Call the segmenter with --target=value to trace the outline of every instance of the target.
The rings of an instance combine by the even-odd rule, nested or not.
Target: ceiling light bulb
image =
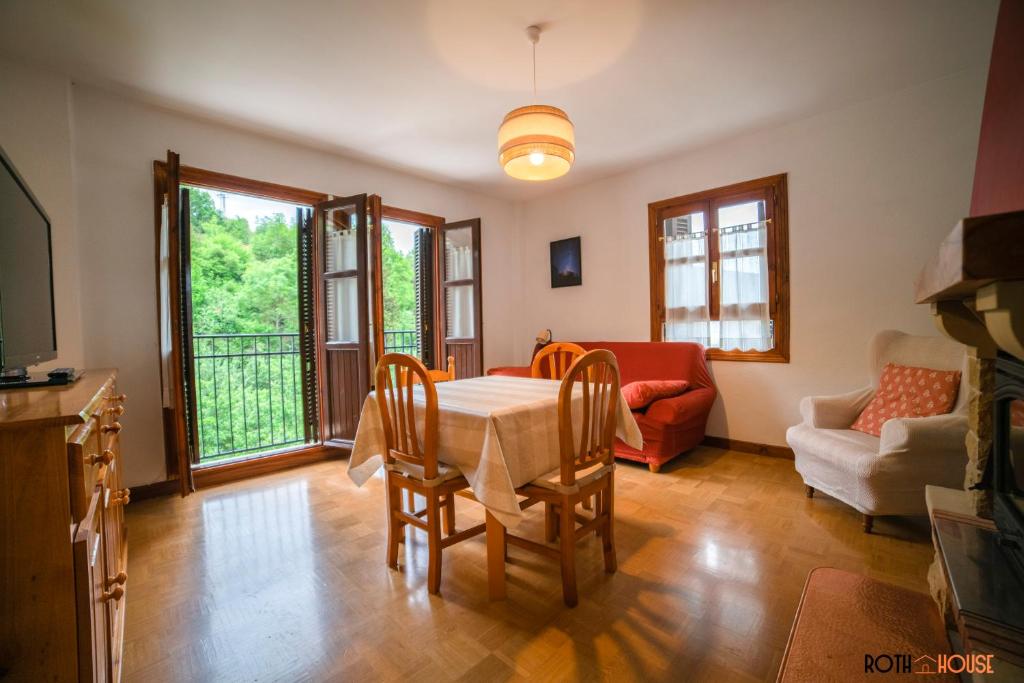
[[[529,159],[530,163],[534,166],[541,166],[544,162],[544,154],[538,151],[534,151],[529,154]]]

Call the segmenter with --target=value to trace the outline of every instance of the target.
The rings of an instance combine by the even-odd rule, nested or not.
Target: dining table
[[[557,380],[501,376],[485,376],[435,383],[438,401],[438,460],[444,464],[457,467],[465,477],[474,496],[486,509],[489,592],[492,599],[504,598],[505,530],[518,526],[524,515],[516,489],[560,467],[559,423],[557,405],[562,382]],[[364,401],[348,466],[348,477],[360,487],[383,466],[386,448],[383,426],[375,394],[371,392]],[[640,430],[620,390],[616,413],[616,436],[633,448],[642,449],[643,443]],[[423,433],[425,403],[422,386],[416,386],[412,395],[419,434]],[[581,385],[577,383],[573,389],[572,410],[575,425],[579,423],[583,402]]]

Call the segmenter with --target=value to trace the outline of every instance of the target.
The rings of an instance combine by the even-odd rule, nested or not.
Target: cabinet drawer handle
[[[115,576],[108,577],[106,584],[108,589],[116,585],[122,585],[126,583],[127,577],[126,572],[122,571]]]
[[[124,596],[124,588],[119,585],[103,593],[100,597],[101,601],[106,602],[111,600],[118,601]]]
[[[111,499],[111,505],[127,505],[130,501],[130,488],[125,488],[113,492]]]
[[[122,425],[118,422],[114,422],[113,424],[107,425],[102,426],[100,430],[103,433],[119,433],[122,429]]]
[[[109,401],[122,402],[126,401],[127,396],[123,393],[115,395],[110,395],[104,398]]]
[[[109,415],[118,417],[124,414],[125,410],[124,405],[117,405],[117,406],[105,409],[102,411],[104,415]]]
[[[109,465],[113,460],[115,456],[113,451],[109,449],[102,451],[102,454],[93,454],[84,458],[86,465],[96,465],[100,464],[105,465]]]

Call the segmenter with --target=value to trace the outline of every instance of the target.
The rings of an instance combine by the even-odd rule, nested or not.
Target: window
[[[656,202],[649,205],[649,235],[651,274],[651,338],[655,341],[692,341],[707,346],[709,359],[789,362],[788,243],[786,178],[783,174]]]

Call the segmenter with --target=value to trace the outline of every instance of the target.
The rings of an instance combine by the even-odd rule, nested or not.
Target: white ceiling
[[[520,198],[607,175],[738,133],[797,118],[988,63],[997,0],[539,0],[175,0],[5,0],[0,6],[0,50],[15,58],[57,69],[77,79],[177,109],[499,195]],[[545,27],[537,53],[539,101],[565,108],[576,125],[577,163],[567,177],[538,185],[505,178],[496,161],[496,129],[507,110],[530,102],[530,47],[523,29],[534,22]]]

